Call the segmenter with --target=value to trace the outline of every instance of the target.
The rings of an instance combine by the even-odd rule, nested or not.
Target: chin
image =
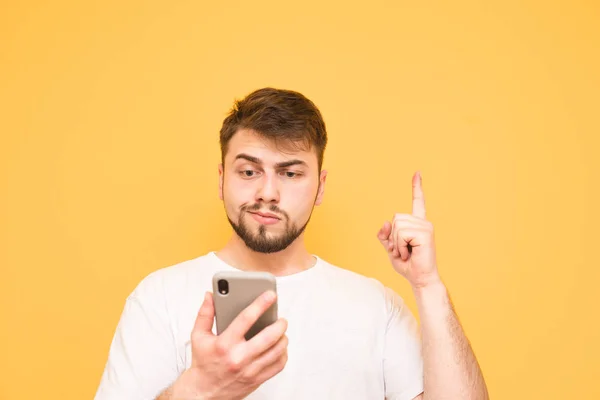
[[[262,236],[270,240],[275,239],[277,239],[283,236],[281,233],[273,231],[273,230],[268,227],[265,227],[264,235],[261,235],[258,228],[254,233],[254,238],[258,238]]]

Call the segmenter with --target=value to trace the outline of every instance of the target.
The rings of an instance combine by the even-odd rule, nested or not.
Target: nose
[[[277,176],[274,176],[270,174],[264,174],[262,178],[259,181],[259,186],[256,193],[255,200],[256,202],[273,203],[278,203],[280,199],[279,189],[277,180]]]

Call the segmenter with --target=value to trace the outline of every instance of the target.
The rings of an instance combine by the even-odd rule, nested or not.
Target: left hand
[[[412,178],[412,195],[413,199],[412,214],[395,214],[391,223],[386,221],[378,234],[378,238],[384,247],[395,270],[407,279],[415,290],[440,281],[436,261],[433,224],[426,219],[425,202],[422,187],[421,175],[418,171]]]

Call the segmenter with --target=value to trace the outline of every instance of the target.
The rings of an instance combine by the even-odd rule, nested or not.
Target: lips
[[[249,213],[254,214],[260,216],[264,218],[269,218],[280,219],[277,215],[269,213],[251,212]]]
[[[258,222],[259,224],[264,225],[274,225],[279,223],[280,222],[280,218],[273,214],[267,213],[249,212],[254,220]]]

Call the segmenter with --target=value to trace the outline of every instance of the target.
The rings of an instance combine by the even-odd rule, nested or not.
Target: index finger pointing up
[[[416,172],[413,177],[412,182],[412,193],[413,199],[412,212],[413,216],[425,219],[426,217],[425,201],[422,186],[422,181],[420,172]]]

